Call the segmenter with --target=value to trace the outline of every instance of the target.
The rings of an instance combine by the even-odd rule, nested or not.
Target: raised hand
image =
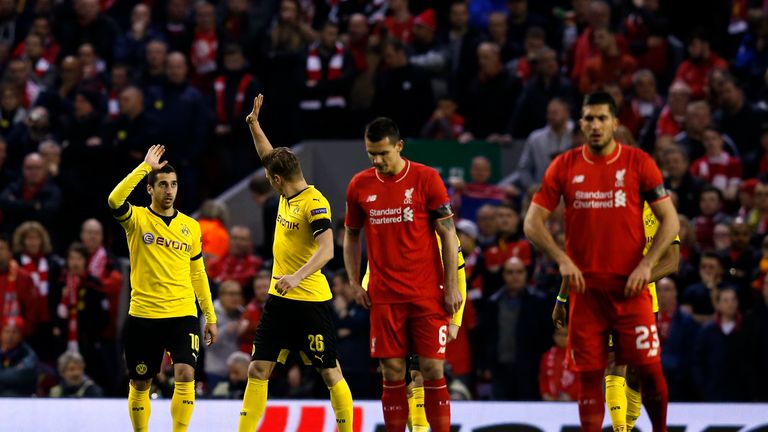
[[[246,118],[246,123],[250,124],[257,122],[260,110],[263,103],[263,94],[259,94],[254,98],[253,107],[251,112]]]
[[[148,151],[145,157],[144,161],[154,170],[160,169],[165,166],[168,162],[167,160],[160,163],[160,159],[164,153],[165,149],[163,145],[156,144],[151,146]]]

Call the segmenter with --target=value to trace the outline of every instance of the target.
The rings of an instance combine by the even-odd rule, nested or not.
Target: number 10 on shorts
[[[657,331],[657,327],[655,324],[650,326],[635,326],[636,340],[636,346],[637,350],[647,350],[647,357],[654,357],[658,355],[659,348],[660,344]]]

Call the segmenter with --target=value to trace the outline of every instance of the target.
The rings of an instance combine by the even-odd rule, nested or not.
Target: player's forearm
[[[108,203],[111,209],[118,209],[125,203],[128,197],[137,185],[151,170],[150,165],[145,162],[143,162],[130,173],[113,189],[108,198]]]
[[[667,250],[662,257],[662,258],[652,270],[651,281],[655,282],[678,271],[679,265],[680,250],[679,245],[673,243]]]
[[[361,258],[361,249],[360,232],[357,230],[346,228],[343,244],[343,255],[345,268],[350,281],[360,285],[361,282],[360,274]]]
[[[208,279],[204,267],[202,257],[196,260],[191,262],[191,282],[198,302],[206,320],[206,323],[213,324],[217,322],[216,316],[214,311]]]
[[[458,242],[452,220],[449,225],[440,222],[438,224],[438,233],[440,237],[442,246],[442,251],[441,251],[444,270],[444,278],[445,288],[449,290],[458,290],[458,281],[457,277],[458,257],[457,258]]]
[[[457,271],[457,286],[462,299],[462,301],[458,311],[452,315],[451,323],[457,326],[461,326],[463,321],[463,313],[467,300],[467,292],[466,274],[463,268]]]
[[[526,216],[524,224],[524,232],[526,237],[533,245],[556,263],[560,264],[567,260],[568,258],[564,251],[558,246],[553,237],[546,227],[543,220],[531,214],[531,208]]]
[[[318,249],[306,263],[294,273],[301,280],[302,280],[320,270],[325,264],[332,259],[334,254],[332,232],[331,230],[327,230],[317,237],[319,245]]]
[[[568,279],[564,278],[563,278],[558,294],[558,299],[567,299],[569,295],[570,289],[568,281]]]
[[[672,215],[659,215],[657,212],[657,219],[659,219],[659,227],[651,247],[643,260],[653,268],[661,259],[665,252],[669,249],[679,232],[679,219],[673,209]]]
[[[249,127],[255,147],[260,158],[263,159],[273,148],[266,136],[258,121],[253,121],[249,123]]]

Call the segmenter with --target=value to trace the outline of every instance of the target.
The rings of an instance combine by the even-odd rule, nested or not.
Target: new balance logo
[[[445,354],[445,347],[440,347],[437,351],[438,354]]]
[[[411,222],[414,221],[414,214],[413,210],[409,207],[406,207],[403,211],[403,220],[407,222]]]
[[[574,184],[583,183],[585,179],[585,176],[583,175],[577,175],[573,177],[572,182]]]
[[[373,194],[375,195],[369,195],[366,200],[366,202],[375,202],[377,198],[377,195]]]

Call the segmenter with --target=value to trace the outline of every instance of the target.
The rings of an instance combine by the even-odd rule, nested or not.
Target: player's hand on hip
[[[355,301],[366,309],[369,309],[371,306],[371,302],[368,295],[367,290],[363,289],[361,285],[357,284],[352,284],[352,287],[355,292]]]
[[[560,303],[556,303],[552,313],[552,317],[553,323],[556,329],[562,328],[566,326],[566,310],[565,305]]]
[[[207,346],[211,346],[216,342],[218,333],[217,323],[206,323],[204,331],[204,335],[205,341]]]
[[[570,287],[575,288],[576,293],[584,293],[586,286],[583,276],[581,272],[571,259],[567,257],[567,260],[559,265],[559,270],[563,279],[568,281]]]
[[[651,275],[651,266],[643,261],[642,260],[629,276],[625,289],[625,295],[628,297],[637,295],[645,288],[650,281]]]
[[[163,145],[156,144],[151,146],[148,151],[145,157],[144,161],[154,170],[160,169],[165,166],[168,162],[167,160],[160,163],[160,159],[164,153],[165,149]]]
[[[246,123],[250,124],[258,121],[259,112],[261,107],[263,103],[263,94],[258,94],[254,99],[253,103],[253,107],[251,112],[246,118]]]
[[[284,296],[288,293],[288,291],[295,287],[300,283],[301,279],[293,273],[289,275],[281,276],[275,276],[272,278],[277,279],[277,283],[275,284],[275,288],[278,293]]]
[[[450,342],[456,339],[457,339],[459,330],[460,328],[458,325],[451,323],[448,328],[448,330],[447,341]]]
[[[445,289],[444,301],[445,310],[452,314],[456,313],[460,309],[462,301],[463,300],[461,294],[456,287],[452,289]]]

